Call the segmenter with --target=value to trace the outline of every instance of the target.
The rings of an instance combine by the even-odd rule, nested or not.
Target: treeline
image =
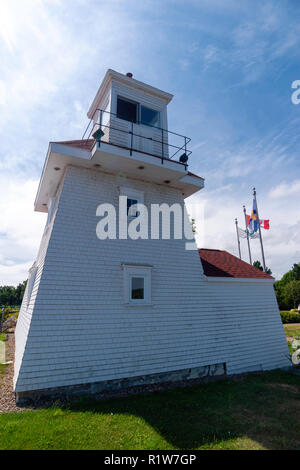
[[[19,283],[17,287],[11,286],[0,286],[0,306],[16,306],[21,305],[24,293],[26,287],[27,281],[22,282],[24,283]]]
[[[284,274],[281,280],[275,281],[274,286],[278,304],[280,310],[285,310],[296,309],[300,303],[300,261],[298,264],[294,264],[291,270]]]

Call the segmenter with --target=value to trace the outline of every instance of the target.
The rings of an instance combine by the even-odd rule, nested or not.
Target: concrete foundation
[[[161,373],[121,379],[62,387],[43,389],[16,393],[16,399],[17,405],[22,406],[44,399],[56,399],[65,398],[83,395],[88,395],[107,394],[128,389],[138,388],[141,392],[146,391],[148,387],[152,385],[187,382],[191,380],[200,379],[204,381],[212,379],[216,380],[226,377],[226,363],[217,364]]]

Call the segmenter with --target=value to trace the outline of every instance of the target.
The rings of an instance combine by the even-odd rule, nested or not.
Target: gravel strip
[[[15,397],[13,390],[13,378],[14,370],[13,363],[5,366],[5,370],[2,375],[0,371],[0,413],[11,412],[17,412],[24,411],[24,408],[20,408],[16,406]],[[14,361],[14,332],[12,331],[6,334],[7,339],[5,343],[6,345],[6,362]]]

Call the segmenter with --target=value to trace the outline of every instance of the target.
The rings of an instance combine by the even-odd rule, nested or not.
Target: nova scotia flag
[[[252,212],[248,225],[249,230],[249,234],[250,236],[257,232],[258,228],[257,210],[256,206],[255,199],[253,199],[253,207]]]

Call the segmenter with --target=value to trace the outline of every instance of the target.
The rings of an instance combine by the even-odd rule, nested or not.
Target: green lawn
[[[292,342],[295,338],[299,338],[300,336],[300,324],[298,325],[293,325],[285,324],[284,327],[284,329],[286,336],[293,339],[288,341],[289,350],[291,354],[294,352],[291,347]]]
[[[298,327],[298,325],[294,325],[292,326],[288,324],[284,325],[284,328],[286,336],[293,337],[295,337],[294,338],[299,336],[300,338],[300,323]]]
[[[1,376],[5,373],[7,366],[3,364],[0,364],[0,384],[1,382]],[[0,436],[1,438],[1,434]]]
[[[59,407],[0,415],[0,449],[95,449],[118,450],[148,449],[152,450],[171,449],[300,449],[300,377],[281,371],[273,371],[268,373],[251,375],[239,379],[199,385],[194,387],[114,399],[99,402],[83,399],[67,408]]]

